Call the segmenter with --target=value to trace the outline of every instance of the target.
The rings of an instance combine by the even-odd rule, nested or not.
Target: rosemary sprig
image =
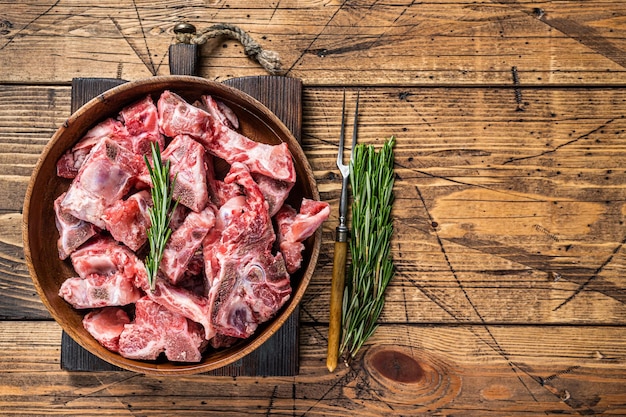
[[[378,153],[372,145],[359,144],[355,147],[350,169],[350,177],[353,197],[352,208],[352,235],[350,241],[351,264],[346,279],[346,285],[343,301],[342,328],[342,342],[339,351],[349,358],[354,358],[361,347],[377,328],[377,321],[382,311],[385,299],[383,294],[394,274],[393,261],[390,254],[390,243],[393,230],[391,211],[393,199],[394,165],[393,147],[396,139],[392,136],[385,143]]]
[[[153,206],[148,211],[151,225],[147,233],[148,237],[149,249],[150,249],[145,261],[150,289],[154,290],[156,282],[156,277],[166,244],[172,232],[169,226],[172,211],[176,208],[178,201],[173,201],[173,193],[176,177],[170,180],[170,161],[162,162],[161,158],[160,147],[156,144],[152,142],[151,146],[153,163],[153,168],[147,158],[144,154],[144,160],[147,166],[153,185],[151,192],[153,202]]]

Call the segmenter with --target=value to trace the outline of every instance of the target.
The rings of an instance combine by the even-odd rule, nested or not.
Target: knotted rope
[[[245,54],[256,61],[272,75],[278,75],[281,71],[281,64],[279,56],[276,52],[265,50],[247,33],[237,26],[223,23],[213,25],[198,32],[193,25],[186,23],[177,24],[174,30],[176,37],[176,43],[196,44],[201,45],[205,43],[210,39],[220,37],[237,40],[243,45]]]

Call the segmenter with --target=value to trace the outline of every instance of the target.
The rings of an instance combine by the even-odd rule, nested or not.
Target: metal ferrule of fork
[[[336,242],[347,242],[349,237],[349,229],[347,226],[347,219],[346,217],[348,200],[348,196],[349,176],[342,177],[342,187],[340,200],[339,217],[339,224],[336,228]]]

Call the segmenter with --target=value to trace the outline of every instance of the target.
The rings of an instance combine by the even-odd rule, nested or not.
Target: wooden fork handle
[[[329,330],[328,338],[327,367],[330,372],[334,371],[337,365],[339,353],[339,348],[341,332],[342,310],[343,298],[345,282],[347,253],[347,241],[336,241],[334,248],[334,257],[331,288]]]

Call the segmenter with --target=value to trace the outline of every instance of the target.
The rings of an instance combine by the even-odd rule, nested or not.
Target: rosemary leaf
[[[393,150],[396,138],[392,137],[386,141],[378,153],[372,145],[359,144],[355,148],[350,167],[350,178],[353,197],[352,208],[350,249],[351,262],[346,279],[342,316],[342,340],[339,352],[353,359],[367,340],[378,328],[377,321],[384,307],[385,291],[394,274],[393,262],[390,252],[390,245],[393,232],[391,209],[393,198],[394,173],[393,168],[394,159]]]
[[[171,217],[171,212],[176,208],[178,201],[173,201],[173,193],[176,177],[170,180],[170,161],[162,162],[159,146],[152,142],[151,147],[152,152],[153,166],[151,166],[147,156],[144,156],[144,160],[147,166],[153,185],[151,192],[153,203],[153,207],[148,209],[151,225],[147,232],[149,245],[149,252],[146,258],[145,263],[150,289],[154,290],[156,282],[156,277],[166,244],[172,232],[169,226]]]

